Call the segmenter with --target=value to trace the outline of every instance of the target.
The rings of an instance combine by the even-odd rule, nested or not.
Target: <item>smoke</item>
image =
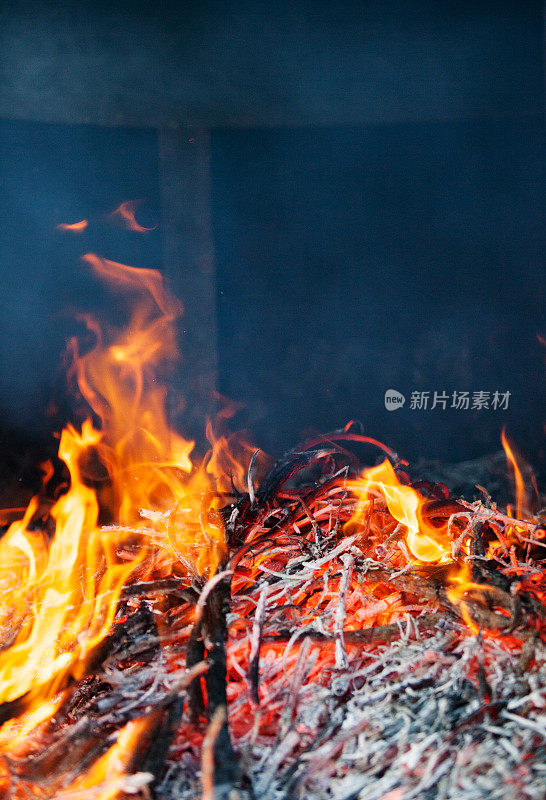
[[[324,0],[241,2],[108,2],[47,3],[28,0],[5,0],[0,31],[1,70],[0,115],[31,119],[113,125],[207,124],[216,126],[337,125],[469,117],[485,114],[535,113],[542,100],[541,36],[541,3],[490,0],[447,2],[390,0],[331,3]]]
[[[529,443],[541,426],[542,374],[536,340],[543,303],[544,238],[542,10],[540,2],[351,2],[53,3],[6,0],[0,26],[0,168],[2,312],[0,405],[6,425],[37,425],[57,380],[58,357],[73,329],[70,308],[119,313],[78,261],[86,250],[135,266],[158,267],[163,259],[160,228],[143,236],[105,226],[104,217],[126,200],[148,199],[139,210],[139,224],[151,228],[161,220],[156,128],[193,123],[212,126],[213,215],[218,285],[220,390],[245,404],[259,444],[274,451],[293,444],[306,426],[324,430],[361,416],[369,433],[386,438],[402,452],[463,459],[496,448],[502,420],[489,417],[411,416],[409,407],[387,417],[383,404],[384,391],[509,389],[514,392],[513,423]],[[58,223],[90,218],[89,227],[78,237],[54,230]]]

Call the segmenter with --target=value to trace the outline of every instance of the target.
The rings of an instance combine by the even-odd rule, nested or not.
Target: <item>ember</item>
[[[357,425],[302,443],[266,472],[263,458],[251,447],[209,427],[212,450],[199,464],[192,445],[169,427],[165,409],[166,385],[157,378],[177,355],[174,326],[182,307],[166,290],[160,275],[87,254],[83,260],[116,291],[128,292],[135,301],[126,330],[105,329],[92,318],[84,319],[95,344],[86,350],[72,340],[70,372],[90,410],[80,430],[68,425],[60,437],[59,456],[70,472],[70,485],[52,490],[50,481],[0,540],[1,621],[0,706],[1,791],[3,797],[111,800],[125,795],[164,798],[289,798],[386,800],[415,797],[470,798],[540,796],[544,786],[546,721],[545,600],[546,529],[537,493],[529,490],[505,433],[503,443],[516,486],[516,510],[500,510],[486,493],[472,502],[451,497],[444,485],[413,482],[395,452],[360,433]],[[352,450],[359,446],[382,451],[381,463],[362,470]],[[134,205],[125,203],[114,213],[134,227]]]

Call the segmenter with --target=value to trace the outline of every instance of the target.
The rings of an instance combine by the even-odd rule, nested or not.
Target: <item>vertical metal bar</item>
[[[164,269],[170,287],[183,303],[184,312],[180,325],[180,345],[182,360],[174,385],[175,390],[180,391],[185,400],[184,409],[179,404],[171,404],[172,422],[185,435],[194,439],[199,447],[204,447],[206,419],[214,413],[213,393],[217,385],[218,364],[216,292],[214,253],[212,234],[210,192],[210,131],[204,127],[159,129],[159,153],[164,251]]]

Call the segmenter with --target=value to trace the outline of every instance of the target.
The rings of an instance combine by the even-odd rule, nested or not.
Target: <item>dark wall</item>
[[[3,0],[0,21],[0,116],[47,121],[132,125],[202,124],[220,126],[331,125],[535,112],[543,100],[542,41],[542,0],[285,0],[169,0],[159,3],[146,0]]]
[[[213,140],[213,216],[216,232],[221,391],[247,404],[247,415],[260,445],[273,451],[291,445],[308,429],[327,431],[358,417],[368,434],[385,440],[406,455],[459,460],[496,450],[503,424],[536,455],[543,445],[544,399],[543,349],[536,336],[544,331],[545,284],[544,133],[542,120],[524,118],[342,129],[283,130],[242,132],[216,131]],[[510,391],[508,410],[410,409],[411,391],[443,392]],[[408,398],[402,410],[386,411],[383,393],[393,387]]]
[[[536,336],[544,333],[544,130],[539,118],[345,128],[215,131],[212,140],[212,195],[218,290],[220,391],[247,405],[237,423],[249,423],[258,445],[275,453],[295,443],[308,430],[330,430],[358,417],[369,434],[384,439],[405,455],[457,460],[496,450],[503,423],[533,458],[543,447],[544,350]],[[63,400],[63,378],[59,360],[67,339],[78,327],[74,315],[84,309],[114,320],[122,314],[116,299],[94,280],[78,256],[90,250],[136,266],[162,266],[162,246],[159,229],[142,236],[110,225],[106,214],[125,198],[144,198],[138,219],[146,226],[160,221],[157,136],[149,131],[5,122],[0,125],[0,150],[2,154],[0,261],[1,268],[0,405],[4,427],[23,427],[40,436],[59,423],[44,416],[50,399]],[[511,391],[508,410],[410,410],[410,393],[414,391]],[[383,392],[392,387],[408,397],[403,410],[386,412]],[[55,224],[88,217],[90,226],[81,236],[57,232]]]

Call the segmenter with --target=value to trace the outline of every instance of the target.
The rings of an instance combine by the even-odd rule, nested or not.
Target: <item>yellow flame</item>
[[[61,693],[55,697],[38,705],[18,718],[12,719],[6,722],[0,729],[0,748],[4,751],[8,750],[12,751],[18,747],[26,738],[31,733],[43,723],[49,720],[56,712],[60,707],[64,698]]]
[[[138,532],[141,508],[157,511],[152,523],[168,560],[166,571],[176,564],[200,576],[211,576],[226,553],[225,533],[218,509],[215,463],[220,470],[219,445],[214,458],[196,469],[189,458],[194,445],[170,429],[165,411],[167,390],[157,374],[178,356],[174,323],[183,308],[166,290],[160,272],[129,267],[89,254],[84,260],[114,288],[136,297],[126,330],[103,329],[90,316],[84,321],[97,340],[92,350],[81,355],[76,340],[71,341],[72,371],[81,392],[101,426],[98,431],[88,418],[79,432],[69,424],[60,437],[59,456],[71,474],[69,490],[57,500],[50,513],[55,526],[54,537],[30,530],[39,505],[34,497],[21,520],[14,522],[0,542],[0,624],[4,637],[0,669],[0,703],[23,697],[21,711],[42,720],[49,707],[46,703],[72,678],[79,679],[85,672],[90,657],[111,628],[122,588],[147,554],[151,540]],[[101,529],[98,522],[100,509],[123,529]],[[100,501],[91,479],[95,469],[103,470]]]
[[[80,796],[86,796],[92,788],[97,791],[93,793],[94,800],[113,800],[123,792],[126,782],[127,775],[132,773],[136,755],[140,744],[150,727],[150,721],[145,717],[128,722],[117,734],[117,740],[102,757],[98,759],[84,775],[78,778],[69,786],[59,793],[59,797],[64,797],[74,800]]]
[[[390,462],[386,459],[376,467],[366,469],[359,480],[349,482],[349,486],[359,499],[352,521],[367,516],[371,496],[379,495],[384,497],[390,514],[406,528],[406,540],[411,554],[421,562],[435,562],[448,560],[451,556],[449,542],[438,541],[437,533],[433,536],[434,531],[422,518],[419,511],[424,499],[414,489],[400,483]]]
[[[114,288],[132,292],[139,299],[132,310],[130,322],[125,331],[109,331],[108,341],[95,321],[87,319],[88,327],[96,334],[97,344],[89,353],[79,356],[76,342],[72,343],[78,385],[83,395],[100,419],[102,438],[95,448],[100,460],[106,467],[113,489],[112,516],[123,525],[139,524],[141,508],[171,513],[167,521],[159,517],[154,526],[163,535],[174,560],[201,575],[212,575],[226,552],[224,528],[214,513],[220,503],[213,493],[218,488],[215,474],[210,467],[195,469],[190,458],[194,445],[171,429],[167,417],[166,408],[167,388],[157,375],[178,357],[174,322],[182,311],[181,304],[166,291],[161,274],[154,270],[137,269],[88,254],[84,260]]]
[[[9,550],[18,550],[26,561],[26,568],[19,571],[20,586],[5,598],[4,617],[11,615],[11,626],[15,631],[14,641],[4,652],[0,661],[0,702],[10,701],[28,693],[37,700],[58,689],[69,674],[80,678],[89,654],[104,637],[111,626],[121,589],[139,560],[139,556],[128,562],[120,562],[115,551],[119,539],[109,538],[97,527],[98,505],[94,492],[83,483],[78,461],[87,448],[98,443],[100,435],[88,421],[83,425],[81,434],[69,425],[62,433],[58,455],[69,468],[71,483],[69,491],[60,497],[50,513],[56,524],[55,533],[50,545],[27,529],[37,501],[31,503],[23,520],[12,524],[2,543],[2,554]],[[0,581],[5,577],[6,565],[4,560]]]

